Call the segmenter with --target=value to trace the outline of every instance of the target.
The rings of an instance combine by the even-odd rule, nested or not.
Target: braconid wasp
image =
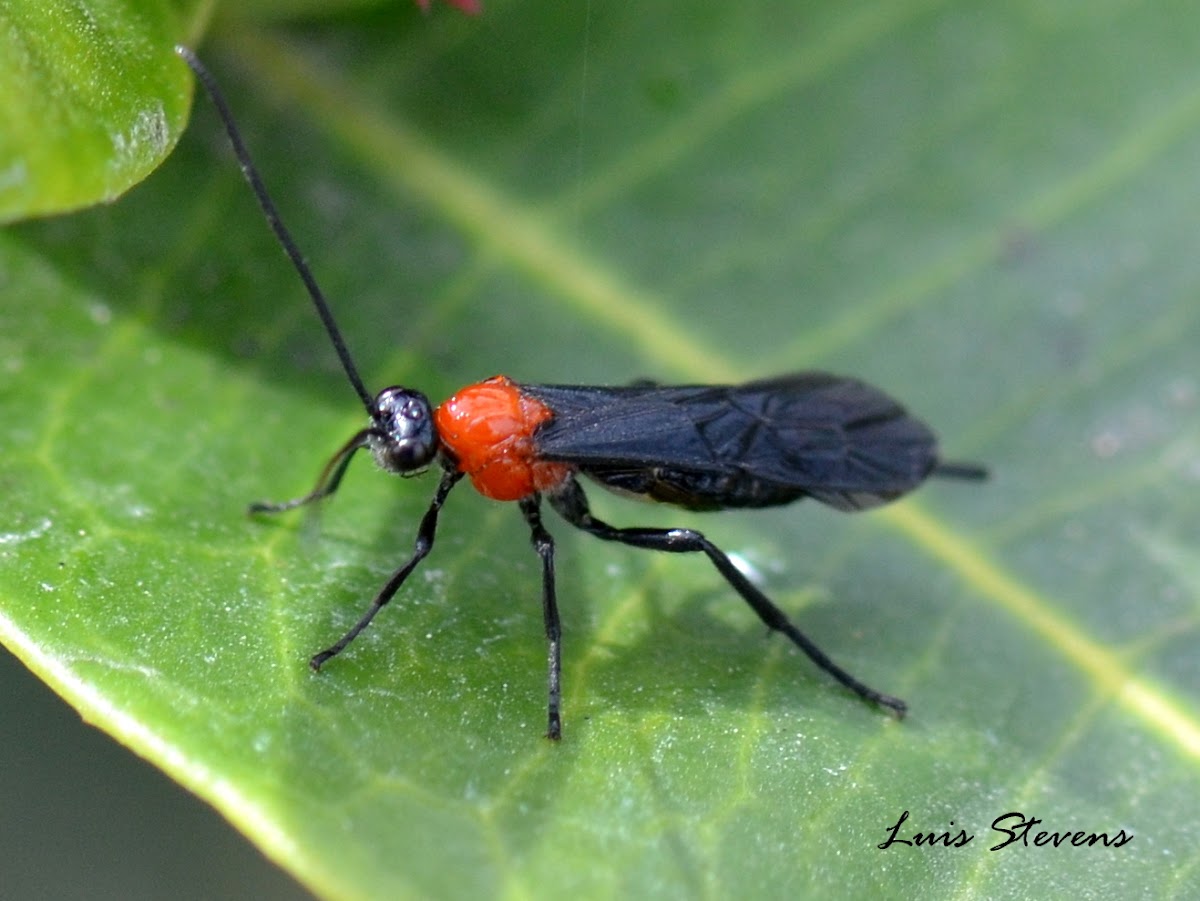
[[[560,739],[561,630],[555,586],[554,543],[540,516],[543,497],[570,524],[598,538],[635,547],[675,553],[703,553],[770,630],[782,632],[821,669],[862,698],[904,716],[905,702],[865,685],[831,660],[703,534],[690,528],[629,528],[612,526],[592,515],[578,476],[584,475],[608,489],[694,510],[771,507],[810,497],[844,512],[868,509],[906,495],[930,476],[975,480],[987,477],[983,466],[941,461],[934,432],[883,392],[858,380],[812,371],[734,385],[664,386],[642,383],[621,387],[521,384],[500,375],[466,387],[435,408],[421,391],[393,385],[373,396],[365,387],[324,296],[283,222],[253,163],[215,80],[189,49],[178,47],[219,113],[242,170],[275,235],[302,280],[350,382],[367,411],[369,423],[332,455],[309,494],[286,502],[252,504],[251,513],[278,513],[322,500],[335,493],[356,451],[368,449],[382,470],[408,476],[435,465],[441,476],[430,506],[420,522],[412,556],[394,572],[359,619],[336,643],[310,658],[315,671],[346,648],[392,598],[432,548],[440,512],[451,490],[465,475],[485,497],[518,503],[542,566],[542,606],[549,653],[547,737]]]

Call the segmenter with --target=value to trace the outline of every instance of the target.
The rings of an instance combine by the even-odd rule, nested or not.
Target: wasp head
[[[382,390],[374,400],[372,417],[374,424],[369,431],[367,442],[378,465],[387,471],[402,475],[413,474],[429,465],[436,455],[439,448],[438,436],[434,427],[431,406],[425,395],[415,390],[394,386]]]

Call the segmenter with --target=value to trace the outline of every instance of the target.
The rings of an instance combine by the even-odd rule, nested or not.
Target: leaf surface
[[[702,559],[645,554],[588,540],[555,521],[565,631],[565,741],[544,742],[545,662],[536,561],[517,511],[458,490],[448,502],[434,552],[410,585],[348,652],[314,677],[305,661],[346,629],[409,549],[433,480],[389,480],[361,460],[319,517],[246,518],[247,501],[298,495],[363,418],[296,279],[266,231],[205,102],[167,165],[113,207],[0,233],[3,530],[0,539],[0,639],[86,717],[213,804],[300,881],[327,897],[630,896],[866,897],[1191,896],[1197,887],[1197,555],[1200,263],[1194,228],[1200,105],[1192,4],[694,4],[687,9],[492,3],[480,18],[381,11],[286,35],[240,24],[202,50],[224,84],[268,183],[320,278],[369,385],[412,384],[436,399],[497,371],[522,381],[604,383],[738,379],[809,367],[855,374],[891,391],[936,428],[950,457],[987,462],[995,479],[981,486],[938,483],[881,512],[847,517],[814,504],[756,514],[688,515],[593,494],[597,513],[616,524],[694,525],[744,561],[800,626],[849,671],[911,703],[903,724],[860,705],[759,624]],[[901,832],[974,833],[966,848],[877,847],[906,810]],[[1038,831],[1119,832],[1135,836],[1121,847],[1033,847]],[[1013,810],[1045,821],[1008,849],[989,824]]]

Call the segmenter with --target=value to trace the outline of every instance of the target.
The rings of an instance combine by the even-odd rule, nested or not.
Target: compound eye
[[[417,391],[400,387],[389,387],[380,392],[375,399],[374,427],[369,443],[377,464],[385,470],[399,474],[412,473],[427,466],[437,454],[439,444],[432,417],[432,409],[426,396]]]

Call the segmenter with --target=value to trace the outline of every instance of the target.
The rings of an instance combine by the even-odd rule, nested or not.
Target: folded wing
[[[678,486],[688,497],[676,500],[668,490],[653,496],[695,507],[760,506],[809,496],[843,510],[864,509],[893,499],[917,487],[938,465],[937,441],[931,430],[886,394],[862,382],[821,373],[801,373],[737,385],[664,387],[649,385],[610,388],[526,385],[521,388],[548,405],[555,415],[535,436],[542,457],[573,463],[609,486],[620,488],[639,472],[646,479]]]

